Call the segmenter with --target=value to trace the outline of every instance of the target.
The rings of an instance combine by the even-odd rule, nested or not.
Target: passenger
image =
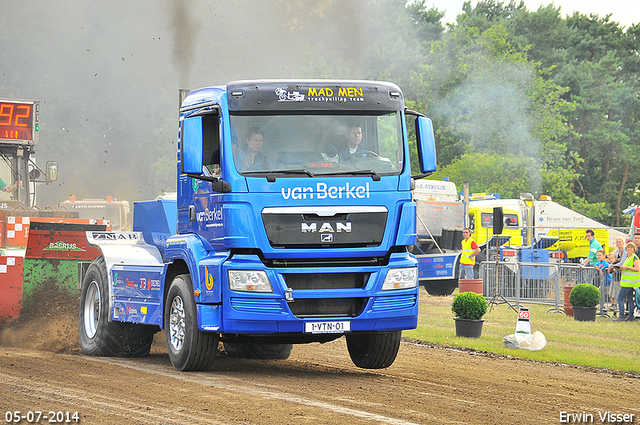
[[[246,145],[237,151],[237,155],[235,161],[238,171],[242,172],[246,171],[267,170],[271,168],[265,155],[260,152],[264,142],[264,136],[262,131],[257,127],[251,127],[248,132],[246,138]]]
[[[638,277],[640,270],[640,261],[638,257],[635,253],[636,249],[636,245],[631,242],[626,244],[625,249],[627,253],[627,258],[623,265],[620,268],[622,273],[621,282],[621,287],[617,299],[619,310],[619,318],[613,321],[634,321],[635,305],[635,289],[638,285]],[[625,308],[624,310],[625,299],[627,302],[628,316],[625,318]]]

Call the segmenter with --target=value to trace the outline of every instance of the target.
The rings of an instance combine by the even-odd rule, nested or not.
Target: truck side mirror
[[[493,233],[494,235],[498,235],[502,234],[503,230],[504,222],[503,210],[502,207],[494,207],[493,210]]]
[[[58,174],[58,162],[56,161],[47,161],[46,164],[46,182],[49,183],[57,180]]]
[[[419,157],[421,173],[432,173],[436,171],[437,167],[435,140],[432,121],[430,119],[423,116],[418,116],[416,120],[416,129],[417,145]]]
[[[194,116],[196,117],[185,118],[182,126],[181,139],[181,173],[188,174],[202,175],[203,171],[203,116]]]

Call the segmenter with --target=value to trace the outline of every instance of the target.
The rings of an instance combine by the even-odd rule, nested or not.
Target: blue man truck
[[[407,249],[416,242],[416,208],[411,191],[415,180],[436,170],[433,130],[430,119],[405,108],[403,93],[397,85],[385,82],[334,80],[254,80],[194,90],[185,95],[180,107],[177,164],[177,200],[158,200],[135,203],[132,232],[87,232],[87,240],[102,251],[98,259],[79,267],[81,284],[79,330],[82,352],[88,355],[133,357],[148,354],[154,333],[164,328],[169,359],[177,370],[207,370],[213,363],[220,340],[229,356],[279,359],[288,358],[293,344],[330,341],[345,336],[351,360],[359,367],[375,369],[391,366],[398,352],[402,330],[416,328],[418,312],[418,284],[417,259]],[[414,122],[421,175],[412,176],[406,119]]]

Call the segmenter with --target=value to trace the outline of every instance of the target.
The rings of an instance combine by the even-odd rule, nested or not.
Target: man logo
[[[333,234],[331,233],[327,233],[325,234],[321,234],[321,242],[324,243],[329,243],[333,242]]]
[[[352,229],[352,225],[351,222],[335,222],[335,227],[330,223],[326,222],[321,225],[318,231],[318,223],[301,223],[301,232],[304,233],[331,233],[335,232],[339,233],[343,232],[347,233],[351,233]]]

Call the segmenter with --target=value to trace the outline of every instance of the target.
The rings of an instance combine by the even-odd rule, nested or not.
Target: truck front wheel
[[[196,305],[193,296],[192,282],[189,274],[183,274],[175,277],[171,284],[167,295],[165,307],[164,322],[166,340],[168,353],[173,366],[180,371],[199,371],[209,369],[214,361],[219,338],[218,333],[200,332],[197,327],[197,320]]]
[[[389,367],[394,361],[397,355],[399,349],[401,338],[401,330],[394,332],[368,333],[353,333],[346,336],[348,352],[354,364],[359,367],[369,369],[379,369]]]
[[[148,355],[153,339],[153,335],[158,327],[146,325],[109,321],[109,284],[105,260],[102,256],[95,259],[90,265],[82,281],[79,315],[79,336],[82,352],[87,355],[100,356],[139,357]]]

